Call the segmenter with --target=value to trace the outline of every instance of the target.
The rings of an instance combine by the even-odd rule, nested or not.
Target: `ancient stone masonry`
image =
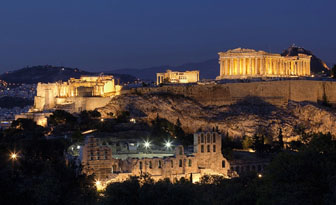
[[[302,76],[310,76],[310,64],[311,56],[303,54],[298,54],[298,56],[282,56],[279,54],[268,53],[264,51],[257,51],[252,49],[248,49],[236,48],[238,49],[229,50],[226,52],[219,52],[220,75],[215,79],[236,78],[261,77],[279,77]]]
[[[199,81],[199,71],[188,71],[182,72],[167,70],[166,73],[157,73],[157,84],[166,83],[194,83]]]
[[[33,111],[35,112],[53,109],[61,109],[66,110],[72,112],[77,112],[83,110],[90,110],[106,105],[111,97],[119,95],[122,87],[123,86],[115,85],[115,79],[111,76],[83,76],[79,79],[71,78],[68,82],[44,83],[38,83],[37,88],[37,95],[35,96],[34,105]]]
[[[283,105],[288,103],[288,101],[304,102],[304,101],[316,103],[323,101],[325,98],[331,105],[336,105],[336,82],[328,81],[300,80],[285,80],[281,81],[267,81],[243,83],[231,83],[219,84],[199,85],[177,86],[148,87],[131,89],[131,93],[138,94],[145,94],[166,93],[174,95],[182,95],[195,100],[205,106],[217,106],[230,105],[236,103],[245,98],[253,97],[275,105]]]
[[[84,147],[83,147],[81,156],[83,168],[83,172],[87,174],[95,174],[98,180],[111,182],[122,181],[126,179],[130,176],[138,176],[146,173],[151,175],[154,180],[168,178],[172,181],[183,177],[191,180],[196,183],[203,175],[220,175],[226,177],[231,177],[233,173],[230,170],[230,164],[223,156],[221,152],[221,141],[222,137],[219,133],[211,131],[203,131],[194,134],[194,152],[190,154],[185,154],[183,146],[177,146],[174,155],[170,157],[163,157],[147,158],[145,154],[139,154],[139,158],[115,159],[111,153],[111,149],[106,145],[101,145],[98,143],[99,139],[92,137],[88,137]]]

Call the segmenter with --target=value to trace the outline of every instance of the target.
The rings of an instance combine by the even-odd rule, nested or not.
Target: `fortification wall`
[[[129,91],[132,93],[144,94],[157,93],[166,93],[177,94],[192,98],[202,104],[208,106],[217,105],[215,106],[229,105],[237,102],[247,97],[256,97],[274,105],[281,105],[285,104],[290,100],[298,102],[308,101],[311,102],[321,102],[326,100],[332,104],[336,104],[336,82],[324,81],[300,80],[287,80],[285,81],[274,81],[260,82],[238,83],[217,84],[199,85],[194,85],[176,86],[176,85],[157,87],[152,87],[134,88]],[[258,101],[254,102],[258,104]]]

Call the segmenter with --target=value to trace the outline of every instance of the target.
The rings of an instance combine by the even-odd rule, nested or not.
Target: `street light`
[[[166,141],[165,142],[164,146],[168,149],[170,149],[172,145],[172,142],[168,140]]]
[[[150,148],[151,144],[150,141],[146,140],[148,141],[144,141],[144,146],[146,149]]]
[[[258,174],[258,178],[262,178],[262,174]]]
[[[15,152],[10,154],[10,158],[13,160],[16,160],[18,156],[17,155]]]
[[[100,191],[104,189],[105,188],[101,181],[97,180],[96,179],[95,184],[97,191]]]

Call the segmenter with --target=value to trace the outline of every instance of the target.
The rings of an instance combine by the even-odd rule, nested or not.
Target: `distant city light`
[[[99,121],[104,122],[104,119],[103,118]]]
[[[130,121],[132,123],[136,123],[136,120],[133,118],[131,118]]]
[[[10,159],[13,160],[17,160],[18,156],[19,157],[18,153],[14,151],[15,152],[11,152],[10,155]]]
[[[80,145],[77,145],[77,149],[80,149]]]
[[[150,148],[151,144],[150,141],[146,140],[148,141],[144,141],[144,146],[146,149]]]
[[[262,174],[258,174],[258,178],[262,178],[263,177]]]
[[[12,153],[11,156],[10,156],[12,160],[16,160],[17,158],[17,154],[16,153]]]

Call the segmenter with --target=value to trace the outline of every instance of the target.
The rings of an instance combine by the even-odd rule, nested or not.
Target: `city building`
[[[175,153],[170,156],[160,157],[140,153],[137,156],[133,155],[132,158],[120,159],[115,158],[111,153],[111,149],[108,145],[100,143],[99,139],[92,136],[87,138],[81,152],[81,161],[83,168],[83,172],[87,174],[95,174],[96,179],[105,183],[123,181],[132,176],[139,176],[142,174],[150,174],[154,180],[158,180],[168,178],[172,181],[183,177],[194,182],[198,182],[203,175],[219,175],[230,178],[234,174],[230,170],[230,164],[223,156],[221,152],[221,143],[222,135],[214,131],[201,131],[194,134],[194,151],[188,154],[184,152],[184,148],[180,145],[175,148]]]
[[[217,80],[231,78],[239,78],[262,77],[280,77],[303,76],[310,76],[310,64],[311,56],[303,54],[298,54],[298,56],[281,56],[280,54],[268,53],[264,51],[258,51],[251,49],[236,48],[238,49],[229,50],[225,52],[219,52],[220,75],[216,78]]]
[[[176,71],[168,70],[164,73],[157,73],[157,84],[166,83],[194,83],[199,81],[199,71],[196,70],[192,71],[188,71],[182,72]]]

